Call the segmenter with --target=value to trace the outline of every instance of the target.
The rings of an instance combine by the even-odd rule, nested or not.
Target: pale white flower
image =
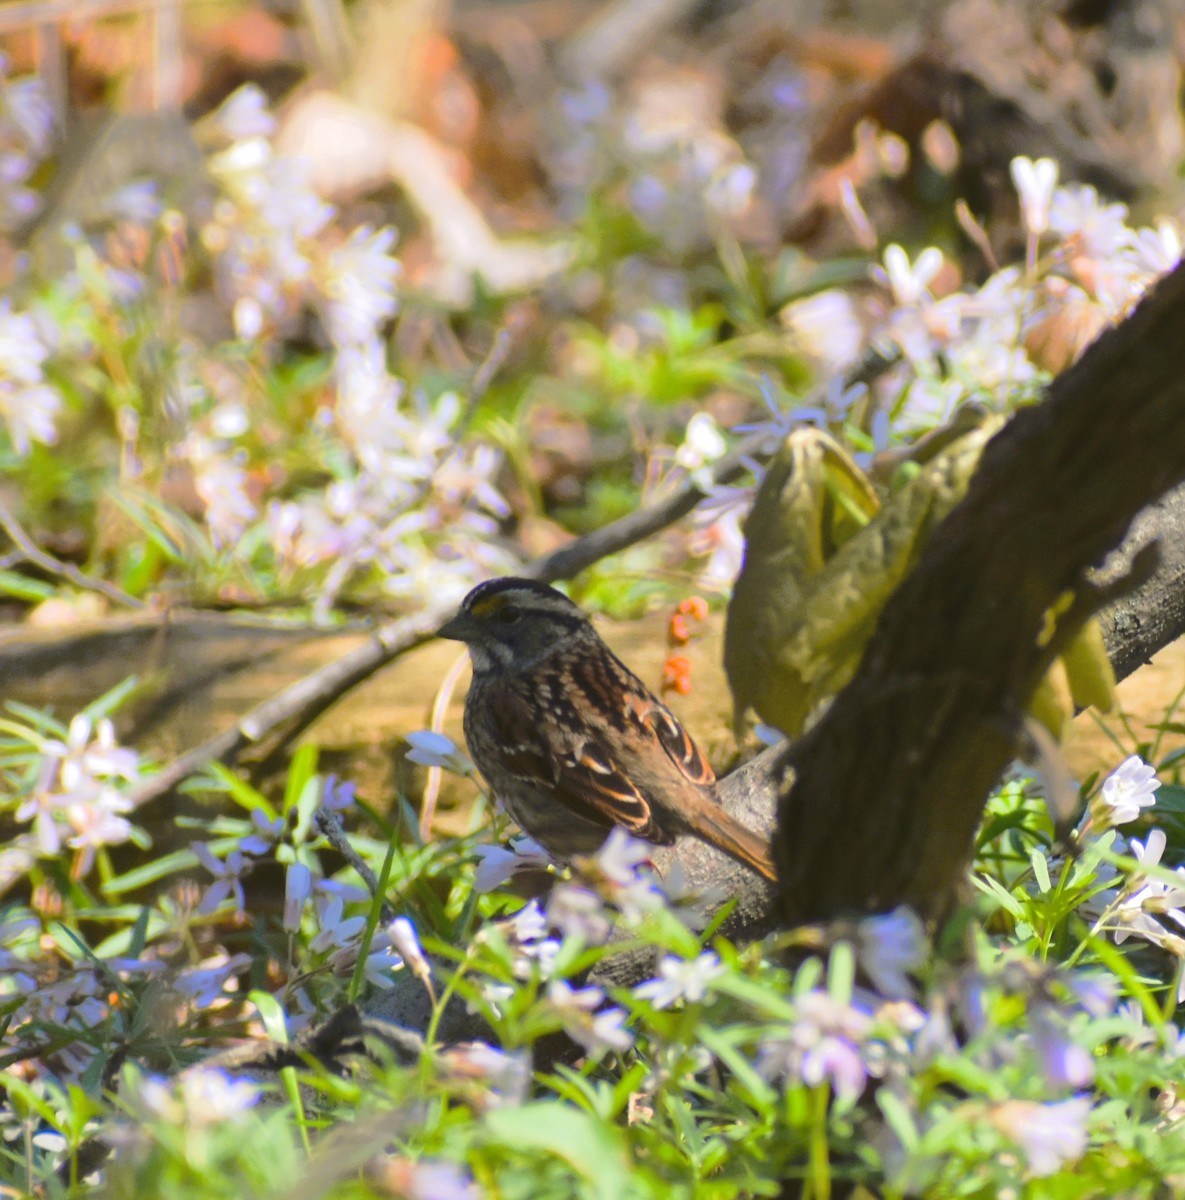
[[[78,714],[71,720],[66,739],[66,756],[61,769],[63,783],[67,788],[79,785],[70,777],[72,771],[99,779],[133,781],[138,777],[141,761],[137,751],[117,745],[113,723],[105,717],[93,723],[85,714]]]
[[[1038,236],[1048,231],[1054,191],[1057,183],[1059,168],[1055,160],[1045,157],[1034,160],[1019,155],[1011,160],[1010,173],[1019,197],[1022,220],[1028,233],[1033,236]]]
[[[415,973],[421,976],[430,977],[431,973],[430,966],[421,947],[415,927],[407,917],[397,917],[391,922],[386,931],[391,943]]]
[[[1182,882],[1175,886],[1158,879],[1150,879],[1132,891],[1123,893],[1113,907],[1113,918],[1117,925],[1114,935],[1116,943],[1121,943],[1134,933],[1160,946],[1167,946],[1172,936],[1155,917],[1166,916],[1185,927],[1185,868],[1177,868],[1175,873]],[[1166,833],[1159,829],[1152,829],[1145,844],[1136,839],[1130,841],[1131,851],[1142,867],[1157,867],[1167,843]]]
[[[198,1009],[209,1007],[229,993],[238,990],[237,974],[252,961],[246,952],[230,956],[219,954],[181,971],[173,981],[173,989],[188,1000]]]
[[[464,1170],[456,1164],[445,1161],[421,1160],[416,1161],[398,1160],[398,1171],[393,1170],[393,1163],[388,1159],[387,1169],[397,1182],[398,1195],[407,1200],[478,1200],[482,1193]]]
[[[404,968],[406,964],[401,956],[391,949],[389,930],[376,930],[369,943],[363,970],[365,979],[378,988],[388,988],[394,985],[396,972]],[[331,972],[339,976],[354,973],[363,944],[351,936],[342,940],[340,945],[329,955],[326,964]],[[329,881],[322,881],[321,887]]]
[[[111,787],[104,787],[86,803],[68,805],[65,810],[67,819],[74,833],[67,841],[68,846],[81,852],[75,869],[79,875],[86,875],[93,864],[95,853],[101,847],[121,844],[131,837],[133,826],[120,813],[132,811],[132,801]]]
[[[263,305],[255,296],[242,296],[237,299],[232,308],[232,318],[236,337],[245,341],[251,341],[259,337],[264,330],[265,316]]]
[[[305,863],[293,862],[287,866],[285,878],[285,896],[282,925],[285,931],[292,933],[299,931],[304,907],[311,893],[312,885],[312,873]]]
[[[498,924],[514,951],[513,971],[519,979],[527,979],[537,972],[540,978],[549,978],[560,949],[560,941],[546,936],[549,930],[549,923],[534,897],[509,919]]]
[[[9,999],[15,994],[26,994],[35,990],[37,986],[36,978],[24,969],[35,962],[37,941],[40,931],[40,921],[30,914],[26,915],[23,910],[9,909],[0,916],[0,998]],[[16,953],[19,948],[25,953]]]
[[[1181,259],[1183,249],[1181,231],[1175,223],[1166,218],[1161,218],[1154,228],[1143,228],[1130,232],[1129,244],[1126,252],[1141,272],[1153,277],[1164,274],[1173,269]]]
[[[197,909],[198,915],[208,915],[218,910],[226,899],[233,897],[236,911],[244,911],[245,899],[241,879],[244,872],[250,869],[250,860],[238,849],[231,850],[224,859],[219,859],[206,843],[192,843],[190,849],[201,864],[215,877],[215,881],[207,891]]]
[[[253,136],[241,139],[208,160],[208,167],[222,194],[213,207],[213,218],[202,228],[201,239],[214,258],[218,288],[232,308],[239,337],[256,337],[268,322],[282,327],[292,322],[308,300],[315,299],[314,262],[325,258],[317,239],[334,213],[308,186],[307,165],[290,158],[276,157],[265,137]]]
[[[553,888],[548,898],[547,911],[549,922],[565,936],[578,937],[592,945],[600,945],[607,939],[612,927],[612,922],[601,897],[589,889],[572,883],[560,883]]]
[[[411,747],[406,756],[411,761],[421,765],[441,768],[462,776],[473,773],[473,764],[452,739],[445,734],[429,730],[412,731],[406,735],[406,740]]]
[[[44,80],[35,75],[20,79],[4,79],[0,99],[0,117],[6,132],[17,136],[30,154],[39,157],[49,151],[56,122],[53,103]],[[6,57],[0,74],[7,75],[8,61]]]
[[[203,439],[192,439],[188,445],[188,456],[192,466],[194,487],[205,508],[206,524],[215,545],[221,548],[233,547],[259,512],[247,492],[248,477],[241,455],[229,454]]]
[[[1155,770],[1138,755],[1131,755],[1105,780],[1099,798],[1092,807],[1092,814],[1102,827],[1124,824],[1134,820],[1139,816],[1142,809],[1150,807],[1155,803],[1155,792],[1160,786]]]
[[[909,306],[929,297],[928,287],[943,265],[944,257],[941,251],[935,247],[926,247],[912,264],[908,255],[900,245],[893,243],[886,247],[883,253],[883,264],[888,283],[898,305]]]
[[[1068,241],[1072,240],[1083,254],[1095,260],[1104,260],[1120,251],[1130,237],[1126,221],[1129,209],[1123,204],[1102,202],[1096,189],[1088,185],[1073,185],[1055,189],[1049,220],[1050,229]]]
[[[707,208],[722,218],[733,219],[741,217],[751,208],[758,181],[757,170],[747,162],[739,162],[725,165],[714,172],[703,191],[703,197]]]
[[[534,870],[545,870],[553,863],[551,857],[543,847],[528,837],[524,836],[512,840],[509,847],[490,845],[475,846],[473,851],[478,859],[478,864],[474,877],[474,889],[480,893],[487,893],[496,889],[520,872]]]
[[[596,866],[613,883],[624,886],[636,882],[639,867],[648,862],[652,849],[649,843],[631,837],[622,826],[614,825],[604,844],[594,857]]]
[[[658,963],[658,976],[635,987],[634,994],[641,999],[647,999],[658,1009],[667,1008],[679,1000],[694,1003],[702,1001],[711,989],[711,984],[725,972],[717,955],[707,950],[692,961],[667,955]]]
[[[147,1114],[177,1124],[199,1129],[222,1122],[230,1122],[254,1106],[260,1095],[257,1085],[247,1079],[231,1077],[221,1070],[198,1065],[185,1071],[174,1081],[149,1076],[141,1080],[136,1090],[135,1099]]]
[[[1089,1050],[1074,1039],[1052,1005],[1040,1003],[1034,1005],[1030,1014],[1029,1026],[1032,1045],[1048,1086],[1055,1091],[1086,1088],[1093,1083],[1095,1075],[1094,1060]]]
[[[371,949],[366,958],[364,973],[366,980],[374,986],[385,989],[395,986],[396,981],[396,972],[402,969],[405,965],[402,957],[385,946],[379,946]],[[376,937],[376,943],[381,939],[381,934]]]
[[[138,778],[141,763],[135,751],[117,745],[113,726],[107,718],[94,723],[84,713],[74,716],[63,740],[48,738],[40,743],[41,765],[33,790],[15,810],[17,822],[32,821],[39,848],[43,854],[57,854],[65,837],[78,854],[74,869],[82,876],[90,870],[97,849],[124,842],[132,835],[132,826],[123,815],[133,810],[132,802],[121,789],[121,785]]]
[[[619,911],[625,924],[637,924],[648,914],[663,906],[664,898],[657,886],[657,879],[650,865],[651,845],[630,836],[621,826],[615,826],[602,847],[591,859],[578,859],[576,865],[588,880],[596,885],[605,900]]]
[[[692,416],[688,423],[683,441],[676,451],[675,460],[679,466],[690,472],[694,472],[723,456],[727,448],[727,444],[714,418],[708,412],[699,412]]]
[[[270,138],[275,131],[276,121],[268,110],[268,102],[265,93],[255,83],[247,83],[239,88],[227,98],[213,116],[213,124],[220,134],[229,141],[238,141],[257,137]]]
[[[791,302],[781,310],[779,317],[799,347],[842,381],[842,375],[858,358],[864,347],[864,327],[856,303],[848,292],[834,287]]]
[[[254,831],[243,837],[239,843],[239,849],[248,854],[260,856],[270,853],[284,834],[287,828],[286,819],[280,815],[269,817],[264,809],[256,807],[251,810],[250,819]]]
[[[229,401],[220,405],[210,413],[211,427],[216,437],[223,439],[235,439],[246,433],[250,427],[249,413],[243,403],[235,401]]]
[[[356,803],[356,784],[350,781],[340,781],[335,774],[328,774],[323,778],[321,805],[330,811],[339,812],[351,809]]]
[[[1091,1109],[1090,1098],[1077,1097],[1069,1100],[1046,1104],[1024,1101],[1008,1101],[996,1107],[991,1114],[992,1124],[1023,1149],[1031,1175],[1038,1177],[1053,1175],[1064,1165],[1077,1161],[1085,1152],[1088,1142],[1086,1121]]]
[[[739,573],[743,561],[745,541],[742,526],[753,493],[748,489],[713,489],[714,497],[697,506],[692,517],[694,526],[687,543],[689,553],[694,556],[705,556],[705,562],[697,568],[696,581],[698,586],[717,592],[727,592]],[[738,503],[738,493],[743,495],[743,500]]]
[[[55,120],[53,105],[44,82],[35,76],[17,80],[7,79],[8,61],[5,57],[0,64],[0,228],[11,231],[20,228],[42,208],[42,196],[26,185],[50,151]]]
[[[525,944],[544,937],[548,929],[548,923],[536,899],[532,898],[509,921],[513,936],[519,942]]]
[[[495,1048],[484,1042],[476,1041],[451,1045],[440,1054],[440,1059],[447,1072],[454,1072],[463,1080],[483,1079],[488,1088],[487,1102],[517,1105],[524,1101],[529,1091],[531,1082],[531,1065],[529,1055],[522,1051],[506,1052]]]
[[[46,382],[43,369],[50,352],[37,321],[30,314],[13,312],[7,300],[0,302],[0,417],[5,423],[16,454],[22,458],[28,454],[34,442],[51,445],[57,440],[56,419],[63,406],[63,398],[56,388]]]
[[[849,1102],[858,1098],[871,1075],[878,1070],[877,1062],[866,1046],[872,1024],[870,1016],[864,1011],[838,1001],[825,991],[815,990],[795,999],[796,1018],[784,1033],[777,1033],[763,1040],[756,1065],[759,1072],[768,1079],[784,1077],[815,1087],[829,1080],[837,1096]]]
[[[100,847],[118,845],[131,838],[133,830],[125,815],[134,807],[120,786],[139,777],[140,763],[138,752],[116,744],[114,727],[107,718],[94,722],[82,712],[72,719],[64,740],[49,737],[41,742],[41,768],[32,792],[16,809],[16,821],[33,821],[38,848],[45,854],[58,854],[63,840],[78,853],[72,868],[79,877],[88,874]]]
[[[624,1052],[633,1044],[633,1037],[622,1027],[627,1015],[620,1007],[599,1010],[605,999],[603,991],[596,987],[573,989],[564,980],[553,980],[548,984],[547,1000],[561,1018],[565,1031],[592,1055],[599,1055],[609,1051]]]
[[[911,909],[902,906],[887,915],[868,918],[859,923],[857,935],[857,956],[859,962],[881,994],[891,998],[911,997],[915,991],[907,974],[925,963],[928,951],[928,944],[921,921]]]
[[[317,953],[346,946],[362,932],[366,924],[366,916],[344,917],[344,900],[339,896],[332,896],[317,903],[317,922],[320,930],[312,940],[309,947],[312,952]]]
[[[396,232],[389,227],[374,231],[364,226],[353,231],[345,244],[329,254],[321,287],[325,297],[323,311],[327,332],[335,345],[342,346],[365,343],[375,337],[382,325],[394,315],[398,306],[395,291],[395,282],[401,271],[399,260],[389,253],[396,240]]]

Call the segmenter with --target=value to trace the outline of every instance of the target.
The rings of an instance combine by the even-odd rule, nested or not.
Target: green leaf
[[[82,711],[90,719],[97,720],[107,717],[118,710],[134,695],[141,685],[140,677],[132,674],[86,706]]]
[[[209,774],[225,791],[234,802],[249,812],[257,808],[262,809],[269,820],[273,820],[277,815],[274,807],[263,794],[243,780],[233,771],[220,762],[212,761],[205,767]]]
[[[841,940],[832,947],[828,967],[828,992],[838,1004],[849,1004],[852,998],[855,975],[855,956],[851,945]]]
[[[731,1070],[737,1081],[755,1097],[759,1105],[767,1109],[775,1102],[778,1094],[770,1084],[757,1073],[747,1055],[739,1050],[728,1036],[728,1032],[714,1029],[705,1025],[700,1025],[697,1030],[697,1040],[705,1046],[723,1063]]]
[[[37,709],[14,700],[8,700],[4,706],[8,711],[25,722],[27,726],[46,734],[63,738],[67,730],[65,724],[53,717]],[[9,722],[0,722],[0,727],[19,736],[25,736],[26,730]]]
[[[722,976],[713,982],[713,989],[719,993],[747,1003],[760,1015],[773,1020],[793,1020],[796,1015],[794,1006],[787,1001],[785,997],[770,987],[769,983],[751,980],[734,972]]]
[[[308,839],[309,833],[322,796],[322,782],[319,776],[313,775],[306,780],[295,805],[297,817],[292,836],[294,844],[301,845]]]
[[[1030,863],[1037,883],[1042,893],[1048,893],[1051,888],[1051,884],[1048,867],[1048,862],[1041,848],[1035,846],[1030,853]]]
[[[992,877],[984,875],[971,875],[971,883],[982,891],[999,901],[1002,907],[1017,919],[1022,919],[1024,910],[1019,901]]]
[[[492,1136],[510,1148],[527,1154],[536,1151],[552,1154],[565,1162],[591,1185],[591,1194],[606,1200],[619,1200],[630,1193],[630,1165],[623,1136],[618,1129],[588,1114],[560,1104],[537,1102],[518,1107],[495,1109],[486,1116],[486,1126]]]
[[[916,1150],[919,1140],[919,1134],[912,1116],[900,1098],[887,1087],[877,1088],[875,1099],[886,1121],[906,1151],[911,1153]]]
[[[1089,936],[1087,943],[1099,961],[1122,982],[1128,994],[1139,1003],[1146,1020],[1154,1027],[1160,1027],[1164,1021],[1164,1016],[1153,993],[1145,984],[1125,952],[1101,936]]]
[[[106,489],[105,495],[152,543],[166,560],[176,565],[193,565],[196,560],[208,566],[214,557],[211,545],[201,526],[178,509],[172,507],[146,491],[126,486],[113,486]]]
[[[104,883],[102,887],[103,896],[114,897],[147,885],[167,876],[197,867],[198,863],[196,856],[188,849],[172,852],[156,860],[135,868]]]
[[[247,997],[256,1007],[265,1030],[270,1038],[278,1044],[284,1045],[288,1044],[288,1028],[284,1011],[278,1000],[269,993],[253,989]]]
[[[1168,812],[1176,814],[1185,815],[1185,786],[1167,783],[1160,785],[1155,794],[1155,810],[1157,814]]]
[[[54,596],[57,591],[56,587],[44,581],[31,579],[19,573],[8,570],[0,570],[0,592],[21,600],[37,603]]]
[[[52,1103],[40,1096],[33,1086],[17,1075],[5,1071],[0,1073],[0,1078],[8,1100],[15,1112],[22,1117],[29,1112],[36,1113],[50,1128],[59,1129],[60,1123]]]
[[[313,745],[307,744],[299,747],[295,752],[290,763],[287,775],[283,805],[283,811],[286,816],[299,801],[308,784],[317,771],[318,749]]]
[[[149,921],[153,911],[146,905],[141,907],[140,912],[131,932],[129,947],[131,956],[138,959],[142,954],[147,943]]]

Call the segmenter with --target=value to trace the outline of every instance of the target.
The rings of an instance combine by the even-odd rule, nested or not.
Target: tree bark
[[[1135,515],[1185,477],[1185,375],[1180,358],[1185,317],[1185,264],[1161,281],[1125,322],[1101,336],[1072,368],[1053,381],[1043,402],[1018,414],[987,447],[965,498],[936,531],[918,565],[888,602],[856,676],[816,726],[782,756],[777,766],[779,824],[776,844],[783,920],[792,923],[909,904],[925,914],[942,912],[965,868],[987,795],[1016,751],[1027,699],[1054,655],[1056,642],[1041,637],[1049,611],[1070,592],[1089,599],[1087,572],[1119,544]],[[1089,616],[1090,604],[1076,602],[1070,622]]]
[[[1113,583],[1129,571],[1135,556],[1143,547],[1156,542],[1160,558],[1152,575],[1129,594],[1120,596],[1102,610],[1100,618],[1108,653],[1117,679],[1122,679],[1151,659],[1153,655],[1185,632],[1185,486],[1178,486],[1138,515],[1123,543],[1093,578],[1104,585]]]

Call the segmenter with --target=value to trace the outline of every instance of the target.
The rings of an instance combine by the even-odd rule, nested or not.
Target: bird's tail
[[[754,870],[772,882],[776,882],[777,874],[769,841],[746,827],[726,812],[716,803],[706,801],[702,806],[697,806],[696,817],[692,832],[731,857]]]

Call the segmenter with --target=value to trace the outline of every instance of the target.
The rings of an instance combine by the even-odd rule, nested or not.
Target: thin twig
[[[336,812],[323,805],[316,811],[315,824],[318,830],[356,872],[372,895],[377,895],[379,888],[379,880],[373,871],[353,848]],[[380,921],[385,927],[395,918],[395,911],[383,900],[380,911]]]
[[[132,596],[116,586],[105,581],[89,577],[74,565],[60,560],[37,546],[4,501],[0,498],[0,525],[15,545],[26,562],[39,568],[49,574],[66,580],[80,589],[99,593],[117,604],[138,609],[145,608],[144,602]]]
[[[752,463],[768,457],[771,443],[769,434],[759,433],[751,436],[707,468],[708,476],[704,481],[689,479],[663,498],[585,535],[526,565],[521,572],[524,576],[549,582],[571,578],[597,561],[637,543],[667,527],[692,511],[714,488],[734,481],[751,469]]]

